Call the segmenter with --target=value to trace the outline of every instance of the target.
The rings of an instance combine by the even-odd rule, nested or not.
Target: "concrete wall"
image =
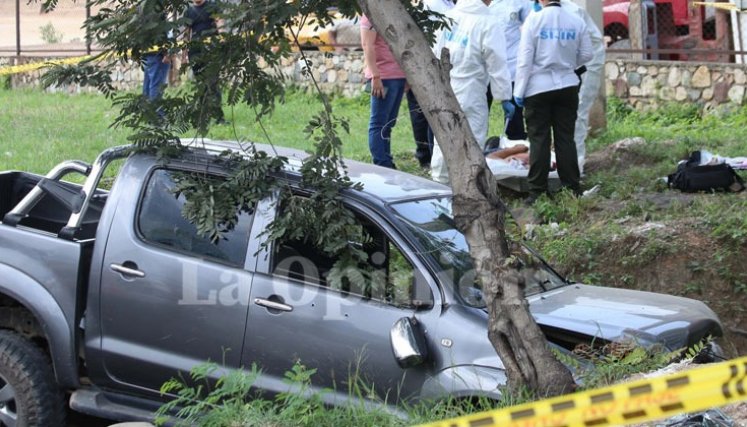
[[[671,61],[652,61],[621,59],[609,59],[606,64],[606,95],[620,97],[636,108],[651,108],[666,102],[690,102],[699,103],[708,108],[723,104],[740,105],[745,102],[747,82],[747,65],[737,64],[705,64]],[[345,96],[354,96],[361,93],[364,83],[362,75],[363,66],[362,53],[355,51],[334,54],[315,52],[305,53],[311,64],[309,69],[298,57],[286,59],[282,64],[280,72],[292,83],[302,87],[311,87],[309,72],[316,78],[323,91],[340,93]],[[115,86],[119,88],[139,89],[142,81],[142,72],[139,67],[130,65],[119,65],[112,75]],[[38,86],[41,70],[13,75],[11,84],[15,87]],[[54,87],[47,90],[76,93],[84,89],[77,87]],[[189,78],[183,75],[181,79]]]

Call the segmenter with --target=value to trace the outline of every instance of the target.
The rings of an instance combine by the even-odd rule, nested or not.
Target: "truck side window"
[[[274,243],[271,270],[275,276],[303,282],[310,285],[334,288],[342,292],[400,307],[412,307],[429,306],[433,304],[433,297],[429,286],[401,251],[376,224],[360,215],[355,216],[370,238],[365,242],[349,242],[353,245],[365,251],[368,255],[367,263],[356,268],[350,267],[346,270],[335,271],[337,258],[326,254],[311,242],[296,240],[278,241]],[[336,283],[331,279],[332,275],[344,278]]]
[[[178,252],[199,257],[209,258],[242,267],[247,252],[249,233],[252,221],[252,215],[247,213],[241,213],[235,227],[224,234],[222,239],[216,243],[212,243],[208,237],[199,235],[195,226],[182,216],[182,208],[185,202],[185,195],[176,195],[173,191],[175,185],[171,175],[175,172],[164,169],[158,169],[151,174],[141,204],[137,222],[139,232],[142,239],[146,242]]]

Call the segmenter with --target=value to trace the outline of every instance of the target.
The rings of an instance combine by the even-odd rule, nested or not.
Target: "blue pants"
[[[369,147],[374,164],[391,168],[395,168],[391,153],[391,149],[390,145],[392,128],[395,126],[401,101],[403,97],[406,79],[382,79],[386,94],[384,98],[380,98],[372,96],[370,103],[371,111],[369,125]]]
[[[161,98],[170,68],[170,63],[163,63],[164,54],[159,53],[154,53],[150,54],[146,54],[143,58],[144,71],[143,90],[143,95],[150,101],[156,100]]]

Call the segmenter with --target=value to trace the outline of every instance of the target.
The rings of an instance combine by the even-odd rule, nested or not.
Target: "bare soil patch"
[[[32,2],[28,5],[26,0],[20,0],[20,31],[21,51],[57,48],[63,51],[72,48],[80,49],[80,46],[84,45],[85,33],[82,28],[86,15],[84,2],[68,0],[60,0],[55,10],[48,13],[43,13],[39,2]],[[0,55],[14,54],[16,46],[16,0],[0,0]],[[43,40],[41,27],[50,24],[58,32],[62,34],[62,42],[58,45],[51,45]]]
[[[691,194],[673,190],[660,192],[640,192],[623,201],[615,199],[600,199],[595,203],[591,215],[601,221],[609,221],[611,212],[619,212],[632,203],[645,206],[652,211],[683,210],[684,216],[658,223],[639,218],[616,221],[628,231],[623,236],[607,243],[595,257],[595,265],[590,268],[581,261],[564,266],[565,272],[577,277],[591,273],[601,273],[606,285],[677,295],[703,301],[719,315],[725,329],[722,344],[730,358],[747,355],[747,290],[743,284],[747,246],[732,247],[712,236],[711,230],[704,226],[701,219],[686,214],[696,200],[705,203],[717,197],[730,197],[734,202],[747,199],[747,192],[720,194]],[[590,155],[585,167],[586,172],[617,170],[633,165],[656,164],[648,155],[643,138],[628,138],[620,141]]]

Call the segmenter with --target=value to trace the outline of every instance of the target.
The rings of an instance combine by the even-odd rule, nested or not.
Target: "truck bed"
[[[46,232],[56,234],[66,225],[72,212],[64,203],[52,197],[45,196],[30,212],[26,218],[22,219],[19,225]],[[20,202],[43,177],[30,173],[14,171],[0,173],[0,220]],[[84,218],[82,226],[76,237],[81,240],[91,239],[95,237],[98,221],[106,199],[106,192],[99,190],[92,200]],[[61,182],[62,186],[70,191],[71,198],[81,190],[81,186],[73,183]]]

